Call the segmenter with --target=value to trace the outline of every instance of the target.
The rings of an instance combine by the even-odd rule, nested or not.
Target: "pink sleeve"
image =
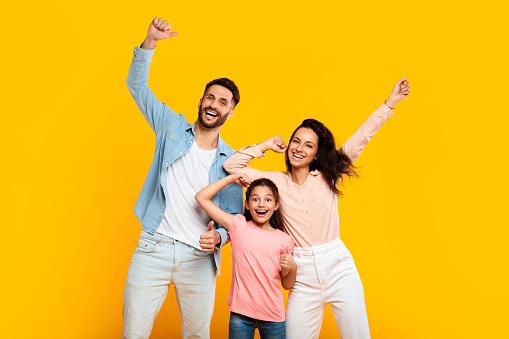
[[[386,120],[392,116],[392,111],[387,105],[383,104],[370,115],[370,116],[360,127],[353,136],[350,137],[342,147],[342,148],[352,161],[352,162],[356,160],[360,155],[363,149],[378,130],[382,126]]]
[[[238,215],[235,215],[232,221],[230,226],[230,230],[228,232],[230,238],[234,237],[237,229],[240,225],[241,228],[243,223],[244,225],[246,222],[246,221],[245,217],[241,214],[236,214]]]
[[[291,251],[288,253],[292,253],[293,252],[295,247],[295,243],[293,239],[290,237],[289,241],[287,245],[288,250]]]
[[[267,178],[273,180],[277,185],[282,172],[271,172],[261,171],[247,166],[247,164],[255,158],[261,158],[266,154],[262,153],[256,144],[255,145],[247,146],[239,150],[232,155],[229,159],[224,162],[223,166],[226,171],[231,174],[236,173],[243,173],[247,174],[252,181],[258,179],[263,178]]]
[[[288,249],[288,251],[287,253],[289,254],[293,253],[295,246],[294,240],[289,236],[285,233],[285,234],[287,237],[286,241],[283,243],[284,247],[281,251],[281,254],[285,254],[286,253],[286,249]]]

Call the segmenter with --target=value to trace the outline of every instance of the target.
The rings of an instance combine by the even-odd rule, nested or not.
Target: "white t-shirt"
[[[216,149],[210,150],[201,150],[194,141],[189,151],[171,164],[167,169],[167,187],[168,195],[166,198],[166,208],[164,216],[161,223],[156,232],[175,239],[201,250],[199,243],[200,234],[204,233],[208,224],[211,219],[196,202],[195,195],[198,192],[209,184],[209,172],[216,155]]]

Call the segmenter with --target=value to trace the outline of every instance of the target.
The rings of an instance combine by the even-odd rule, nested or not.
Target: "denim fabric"
[[[134,339],[149,338],[153,323],[167,295],[169,284],[174,284],[181,318],[181,329],[183,338],[210,338],[210,322],[213,312],[215,296],[215,284],[216,280],[212,253],[206,253],[174,239],[157,234],[153,235],[145,231],[141,231],[140,239],[131,261],[125,286],[123,315],[124,319],[123,339]]]
[[[250,339],[254,338],[256,328],[258,328],[261,339],[286,339],[285,322],[275,322],[259,320],[248,317],[237,313],[232,312],[230,313],[229,332],[229,339]]]
[[[155,155],[136,205],[134,211],[141,223],[142,229],[153,235],[161,223],[166,208],[167,184],[167,167],[189,150],[195,138],[194,130],[195,126],[188,123],[185,119],[184,115],[176,113],[157,99],[148,85],[148,76],[150,64],[154,51],[141,49],[136,47],[134,51],[134,55],[127,79],[128,88],[138,107],[155,133],[156,137]],[[231,184],[223,189],[213,198],[213,202],[223,210],[232,214],[242,213],[243,204],[242,189],[239,185]],[[223,169],[223,162],[233,154],[234,150],[230,147],[219,137],[216,156],[209,172],[209,183],[215,182],[229,174]],[[216,224],[214,228],[220,233],[222,241],[221,247],[228,241],[228,234],[224,228]],[[220,267],[220,253],[218,249],[215,253],[215,262],[218,275]],[[207,225],[203,225],[205,230]]]

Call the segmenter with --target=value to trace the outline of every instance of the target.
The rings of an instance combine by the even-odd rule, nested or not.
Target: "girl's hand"
[[[242,187],[249,187],[251,182],[251,181],[247,174],[243,173],[236,173],[231,175],[232,181]]]
[[[296,270],[297,266],[290,251],[287,248],[285,251],[286,253],[280,255],[280,258],[279,262],[282,269],[283,273]]]
[[[284,153],[287,147],[283,139],[279,136],[275,136],[270,138],[259,144],[258,145],[258,146],[262,152],[264,152],[268,150],[271,150],[277,153]]]
[[[392,108],[394,108],[396,104],[400,101],[404,99],[409,95],[410,91],[410,87],[408,82],[406,78],[403,78],[398,81],[395,85],[392,92],[389,97],[386,101],[386,105]]]

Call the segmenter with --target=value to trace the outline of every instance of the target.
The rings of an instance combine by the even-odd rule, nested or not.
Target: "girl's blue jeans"
[[[229,339],[254,339],[255,329],[258,328],[261,339],[286,339],[286,335],[285,322],[273,322],[254,319],[237,313],[232,312],[230,313],[229,332]]]

